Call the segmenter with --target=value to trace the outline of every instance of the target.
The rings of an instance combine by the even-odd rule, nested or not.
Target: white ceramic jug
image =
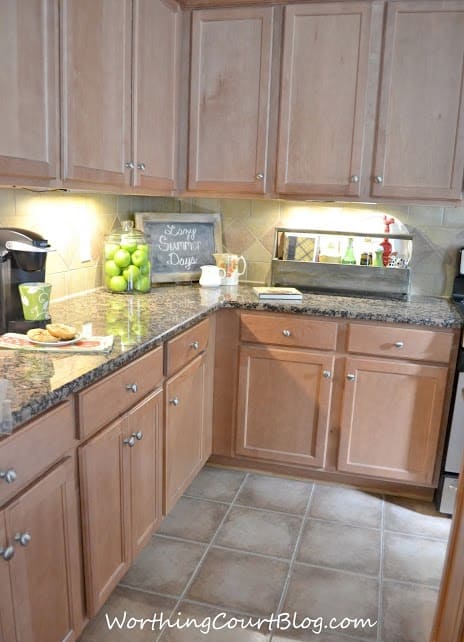
[[[230,286],[237,285],[239,281],[239,277],[245,273],[247,267],[245,258],[239,255],[222,253],[213,254],[217,265],[225,271],[225,274],[220,284]],[[242,271],[239,270],[239,266],[240,260],[242,263]]]
[[[203,265],[205,266],[200,266],[201,274],[199,282],[201,287],[217,287],[221,285],[221,281],[225,276],[225,270],[215,265]]]

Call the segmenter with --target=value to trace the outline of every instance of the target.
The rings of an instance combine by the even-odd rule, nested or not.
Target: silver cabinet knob
[[[130,446],[128,447],[132,447],[134,446],[136,442],[136,439],[132,434],[131,437],[124,439],[123,442],[124,444]]]
[[[135,168],[135,163],[133,161],[129,161],[125,163],[125,167],[132,170]]]
[[[323,374],[323,377],[327,379],[331,378],[331,373],[332,375],[331,371],[327,370],[324,370],[322,374]]]
[[[0,479],[4,479],[8,484],[13,483],[17,478],[17,474],[15,470],[11,468],[5,471],[0,470]]]
[[[178,406],[180,403],[180,402],[179,398],[175,397],[169,401],[170,404],[174,406]]]
[[[346,375],[346,377],[348,381],[355,381],[356,379],[355,375],[350,373]]]
[[[374,178],[374,182],[378,184],[381,184],[383,181],[383,177],[379,175],[376,175]]]
[[[142,440],[143,436],[142,430],[141,432],[139,429],[139,431],[132,433],[132,437],[139,441]]]
[[[282,332],[282,334],[286,337],[290,337],[291,335],[291,331],[287,329],[284,329]]]
[[[402,341],[398,341],[394,343],[394,346],[398,349],[402,349],[404,346],[404,342]]]
[[[7,561],[11,560],[15,553],[14,549],[15,548],[11,545],[4,548],[0,548],[0,556],[6,561]]]
[[[200,345],[198,341],[195,341],[191,343],[191,347],[193,350],[197,350],[199,349],[199,345]]]
[[[14,538],[20,545],[24,547],[28,545],[30,542],[32,538],[30,534],[31,533],[25,532],[23,533],[17,533]]]
[[[264,178],[264,173],[260,172],[256,174],[256,179],[262,181]]]
[[[146,167],[145,163],[142,162],[137,164],[137,168],[141,171],[145,171]]]
[[[136,393],[138,390],[138,388],[136,383],[131,383],[133,384],[126,384],[126,389],[127,391],[131,391],[132,393]]]
[[[359,181],[359,176],[357,175],[352,175],[350,178],[350,182],[353,183],[358,183]]]

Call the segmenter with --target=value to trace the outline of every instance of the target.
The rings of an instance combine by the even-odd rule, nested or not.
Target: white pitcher
[[[225,276],[225,270],[215,265],[203,265],[205,266],[200,266],[201,274],[199,282],[201,287],[218,287],[221,285],[221,281]]]
[[[239,255],[223,253],[213,254],[217,265],[225,271],[225,274],[221,282],[222,285],[230,286],[237,285],[239,281],[239,277],[245,273],[247,267],[245,258]],[[239,270],[239,266],[240,260],[242,263],[242,271]]]

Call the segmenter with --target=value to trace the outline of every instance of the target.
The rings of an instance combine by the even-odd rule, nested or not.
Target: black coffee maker
[[[51,320],[35,321],[28,321],[24,320],[18,286],[21,282],[44,282],[47,253],[52,250],[47,240],[34,232],[19,228],[0,228],[0,332],[10,331],[24,333],[32,327],[44,327]]]

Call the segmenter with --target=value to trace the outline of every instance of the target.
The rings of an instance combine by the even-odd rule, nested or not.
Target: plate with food
[[[33,344],[44,346],[52,346],[71,345],[81,341],[81,336],[74,327],[66,324],[56,323],[50,323],[52,324],[47,324],[45,328],[34,328],[29,330],[26,335],[29,341]]]

